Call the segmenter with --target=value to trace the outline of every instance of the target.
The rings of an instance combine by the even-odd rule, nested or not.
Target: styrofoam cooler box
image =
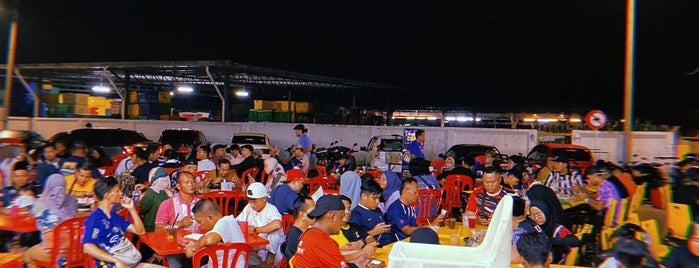
[[[466,247],[402,242],[395,242],[388,257],[388,268],[395,268],[477,268],[510,267],[512,243],[512,196],[505,196],[499,202],[485,236],[483,243],[477,247]]]

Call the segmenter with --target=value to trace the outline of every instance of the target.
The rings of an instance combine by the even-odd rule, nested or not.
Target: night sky
[[[19,0],[20,15],[16,63],[41,63],[119,61],[229,60],[237,63],[402,86],[411,88],[410,97],[398,96],[392,100],[393,105],[475,107],[500,111],[562,109],[572,107],[603,110],[613,117],[622,116],[626,0],[582,1],[539,0],[509,1],[288,1],[211,1],[40,1]],[[699,67],[699,1],[693,0],[652,1],[639,0],[637,4],[635,116],[658,123],[681,125],[686,129],[699,127],[699,74],[688,74]],[[0,13],[0,49],[6,50],[7,10]]]

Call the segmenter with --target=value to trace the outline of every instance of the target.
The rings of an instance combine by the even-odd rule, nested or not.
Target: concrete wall
[[[596,159],[602,159],[614,161],[619,161],[623,160],[624,132],[618,131],[603,131],[581,130],[575,130],[573,133],[573,144],[583,145],[591,149]],[[633,160],[640,160],[645,157],[647,161],[653,162],[656,161],[655,157],[677,157],[678,136],[676,132],[644,132],[636,131],[632,133],[633,144],[632,147],[632,154],[637,155]],[[658,160],[662,162],[666,161],[673,163],[677,160]]]
[[[268,134],[273,144],[279,146],[282,150],[298,141],[292,129],[295,123],[249,122],[207,122],[105,119],[77,118],[36,118],[32,128],[47,138],[58,132],[82,128],[86,122],[91,122],[94,127],[109,127],[139,130],[152,140],[157,140],[161,131],[167,128],[186,128],[202,130],[211,142],[228,144],[233,133],[242,132],[259,132]],[[437,127],[415,127],[425,129],[427,136],[425,148],[426,159],[435,159],[452,145],[461,143],[488,144],[496,145],[503,154],[527,154],[537,142],[537,130],[524,129],[466,128]],[[371,137],[378,135],[402,134],[404,127],[392,126],[358,126],[305,124],[314,143],[321,147],[325,147],[338,140],[340,145],[351,147],[355,143],[359,144],[355,149],[366,145]],[[623,132],[576,130],[573,134],[573,143],[586,146],[593,150],[595,157],[613,161],[623,160]],[[653,161],[653,157],[675,157],[679,138],[675,132],[634,132],[634,153]],[[30,129],[31,121],[25,117],[11,117],[9,123],[10,129]]]

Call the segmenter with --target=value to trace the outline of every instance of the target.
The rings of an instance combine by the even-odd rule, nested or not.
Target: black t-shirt
[[[682,245],[677,247],[672,251],[668,257],[664,259],[662,263],[665,267],[682,268],[690,268],[699,267],[699,256],[696,256],[691,253],[686,245]]]
[[[289,232],[287,235],[287,239],[285,243],[285,245],[283,249],[284,255],[287,261],[291,259],[292,256],[296,253],[298,244],[300,240],[300,236],[302,235],[303,231],[297,227],[293,225],[290,228]]]
[[[368,235],[368,234],[361,226],[357,224],[352,222],[348,222],[349,227],[345,230],[346,229],[341,229],[343,235],[347,238],[349,242],[353,242],[361,240],[364,240]]]

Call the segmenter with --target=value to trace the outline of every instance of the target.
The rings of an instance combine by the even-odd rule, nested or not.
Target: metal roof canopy
[[[47,83],[66,91],[91,92],[92,87],[101,83],[109,84],[113,81],[114,85],[120,90],[132,91],[147,90],[172,90],[177,86],[183,84],[196,86],[199,93],[219,93],[220,87],[227,99],[229,92],[242,87],[254,93],[269,91],[279,97],[277,90],[288,90],[287,98],[291,101],[292,92],[313,90],[313,94],[335,96],[344,95],[353,97],[353,105],[355,96],[369,96],[383,98],[389,98],[394,91],[406,91],[410,88],[338,78],[240,64],[229,61],[155,61],[153,62],[101,62],[79,63],[27,64],[16,64],[15,68],[27,81]],[[7,69],[7,65],[0,65],[0,69]],[[222,107],[226,105],[222,96]],[[226,116],[222,110],[222,120]],[[5,77],[4,71],[0,77]]]

